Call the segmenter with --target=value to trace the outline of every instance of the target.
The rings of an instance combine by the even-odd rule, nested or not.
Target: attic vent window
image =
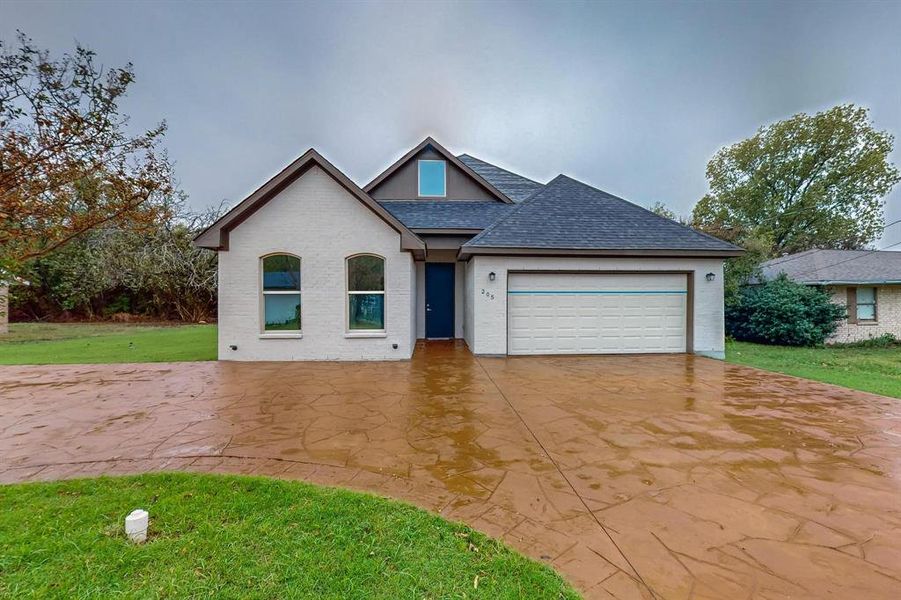
[[[446,162],[441,160],[418,160],[418,195],[421,197],[446,197]]]

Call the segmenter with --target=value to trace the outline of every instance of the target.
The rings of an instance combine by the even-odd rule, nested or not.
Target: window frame
[[[855,289],[855,310],[856,322],[861,323],[874,323],[878,322],[878,290],[877,286],[857,286]],[[873,298],[872,302],[860,302],[860,289],[873,289]],[[859,308],[862,306],[873,306],[873,318],[862,318],[859,313]]]
[[[387,334],[388,314],[388,302],[386,290],[387,284],[387,262],[384,256],[368,252],[362,252],[345,257],[345,337],[383,337]],[[351,295],[372,295],[381,293],[383,310],[383,327],[379,329],[355,329],[351,327],[350,300]],[[383,290],[350,291],[350,260],[365,256],[377,258],[381,261]]]
[[[303,261],[301,257],[289,252],[278,251],[268,253],[259,257],[259,307],[260,337],[301,337],[304,323],[303,314]],[[288,330],[266,330],[265,304],[267,295],[294,295],[298,297],[300,328]],[[286,256],[298,259],[300,280],[297,290],[265,290],[265,273],[264,260],[275,256]]]
[[[447,161],[438,159],[419,159],[417,162],[417,197],[424,198],[447,198]],[[421,163],[441,163],[443,166],[443,194],[422,194],[421,173]]]

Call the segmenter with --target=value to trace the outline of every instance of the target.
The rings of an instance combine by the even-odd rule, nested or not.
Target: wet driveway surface
[[[530,556],[549,562],[591,598],[898,598],[901,581],[901,402],[691,356],[516,358],[474,358],[457,343],[433,343],[419,348],[413,361],[394,363],[185,363],[179,364],[0,367],[0,481],[16,481],[173,469],[264,474],[363,489],[409,501],[499,537]]]

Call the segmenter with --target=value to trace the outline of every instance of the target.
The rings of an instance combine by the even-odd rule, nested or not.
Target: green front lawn
[[[103,323],[67,324],[12,323],[9,334],[0,336],[0,364],[117,363],[216,360],[216,325],[136,325]]]
[[[172,474],[0,486],[0,596],[14,598],[202,597],[207,598],[579,598],[550,568],[517,554],[499,542],[411,506],[364,494],[294,482],[248,477]],[[124,516],[138,506],[150,512],[149,540],[143,545],[134,545],[124,537]]]
[[[759,368],[901,399],[901,348],[801,348],[763,345],[744,342],[728,342],[726,346],[726,361]]]

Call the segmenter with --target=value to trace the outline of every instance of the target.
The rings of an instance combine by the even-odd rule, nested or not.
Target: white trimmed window
[[[421,197],[446,197],[446,162],[442,160],[418,160],[418,195]]]
[[[876,321],[877,315],[877,296],[875,287],[858,287],[856,293],[856,313],[858,321]]]
[[[348,316],[347,325],[348,331],[383,332],[385,328],[385,290],[384,259],[379,256],[368,254],[362,254],[349,257],[346,262],[347,280],[347,300]]]
[[[273,254],[261,258],[261,276],[263,333],[299,333],[302,327],[301,314],[301,261],[299,257],[287,254]]]

